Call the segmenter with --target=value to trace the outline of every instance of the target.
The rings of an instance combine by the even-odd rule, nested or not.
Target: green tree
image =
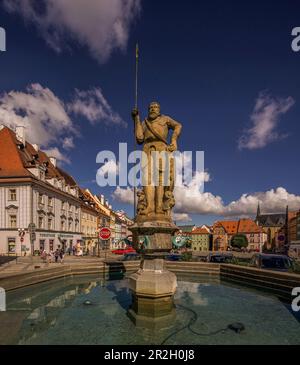
[[[231,240],[231,245],[232,247],[241,248],[246,248],[248,245],[248,241],[246,236],[242,234],[237,234],[233,236]]]

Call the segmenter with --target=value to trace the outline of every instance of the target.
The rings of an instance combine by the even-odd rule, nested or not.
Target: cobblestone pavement
[[[61,263],[59,259],[57,263],[53,262],[45,262],[38,256],[30,257],[32,256],[22,257],[17,257],[16,259],[4,264],[0,266],[0,276],[3,274],[9,274],[33,270],[38,266],[42,268],[45,267],[56,267],[60,266],[64,264],[69,264],[73,265],[80,264],[80,265],[101,262],[105,260],[116,260],[120,257],[114,254],[113,255],[110,251],[104,252],[103,251],[100,253],[100,257],[95,256],[84,256],[80,257],[66,254],[62,263]]]

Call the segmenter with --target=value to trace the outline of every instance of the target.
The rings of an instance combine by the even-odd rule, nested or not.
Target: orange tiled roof
[[[75,180],[68,174],[60,168],[53,165],[46,153],[40,150],[36,151],[34,147],[27,141],[26,142],[25,147],[19,148],[21,144],[16,137],[16,134],[9,127],[3,127],[0,131],[0,177],[13,177],[34,176],[26,169],[30,168],[34,168],[39,164],[43,164],[47,167],[46,178],[53,178],[64,179],[68,185],[73,186],[77,185]]]
[[[262,227],[258,226],[253,219],[240,219],[239,222],[238,229],[238,233],[259,233],[263,232],[263,231]]]
[[[192,234],[210,234],[207,230],[207,229],[199,227],[195,228],[192,232],[189,233]]]
[[[22,155],[21,157],[17,146],[18,142],[16,138],[15,133],[10,129],[6,127],[0,130],[0,177],[7,177],[9,176],[16,177],[33,176],[30,172],[24,168]]]
[[[238,221],[220,221],[221,224],[224,228],[228,235],[229,234],[236,234],[238,229]]]
[[[263,232],[263,229],[255,223],[255,221],[251,219],[241,219],[238,221],[219,221],[214,224],[214,228],[221,225],[225,230],[227,234],[248,233],[259,233]]]
[[[60,168],[53,165],[46,153],[40,150],[37,151],[27,140],[25,146],[21,146],[22,144],[18,140],[15,133],[9,127],[3,127],[0,131],[0,177],[22,177],[27,176],[31,177],[35,176],[27,169],[37,167],[40,163],[46,167],[46,178],[51,178],[64,179],[68,185],[73,186],[77,185],[75,180],[68,174]]]

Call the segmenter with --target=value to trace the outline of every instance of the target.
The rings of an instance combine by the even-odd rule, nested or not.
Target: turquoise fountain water
[[[277,344],[300,344],[300,321],[290,309],[290,305],[283,303],[274,296],[242,287],[202,278],[178,278],[178,286],[174,299],[176,307],[176,317],[170,323],[166,322],[159,328],[136,327],[127,314],[131,301],[131,295],[126,278],[118,280],[107,280],[103,278],[82,276],[57,280],[13,291],[7,293],[7,312],[0,313],[0,344],[40,344],[44,345],[87,344],[120,345],[153,344],[179,345],[216,344],[258,345]],[[228,328],[233,324],[240,323],[243,327],[240,332],[235,328]]]

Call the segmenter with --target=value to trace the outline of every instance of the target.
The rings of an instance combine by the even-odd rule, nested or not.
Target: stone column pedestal
[[[168,318],[174,318],[175,313],[173,299],[177,285],[177,279],[175,274],[169,271],[164,268],[164,260],[155,258],[156,259],[145,259],[142,263],[140,269],[129,277],[129,287],[132,292],[133,301],[128,313],[137,325],[139,323],[142,325],[146,323],[151,324],[155,327],[158,322],[163,323],[162,319],[167,320],[164,322],[169,323]]]
[[[169,252],[172,248],[172,237],[177,230],[178,232],[178,227],[172,222],[168,220],[151,220],[150,221],[148,217],[146,221],[140,220],[136,222],[129,228],[133,235],[133,243],[136,250],[139,250],[141,247],[140,242],[141,238],[144,243],[143,252],[147,253],[162,252]]]

